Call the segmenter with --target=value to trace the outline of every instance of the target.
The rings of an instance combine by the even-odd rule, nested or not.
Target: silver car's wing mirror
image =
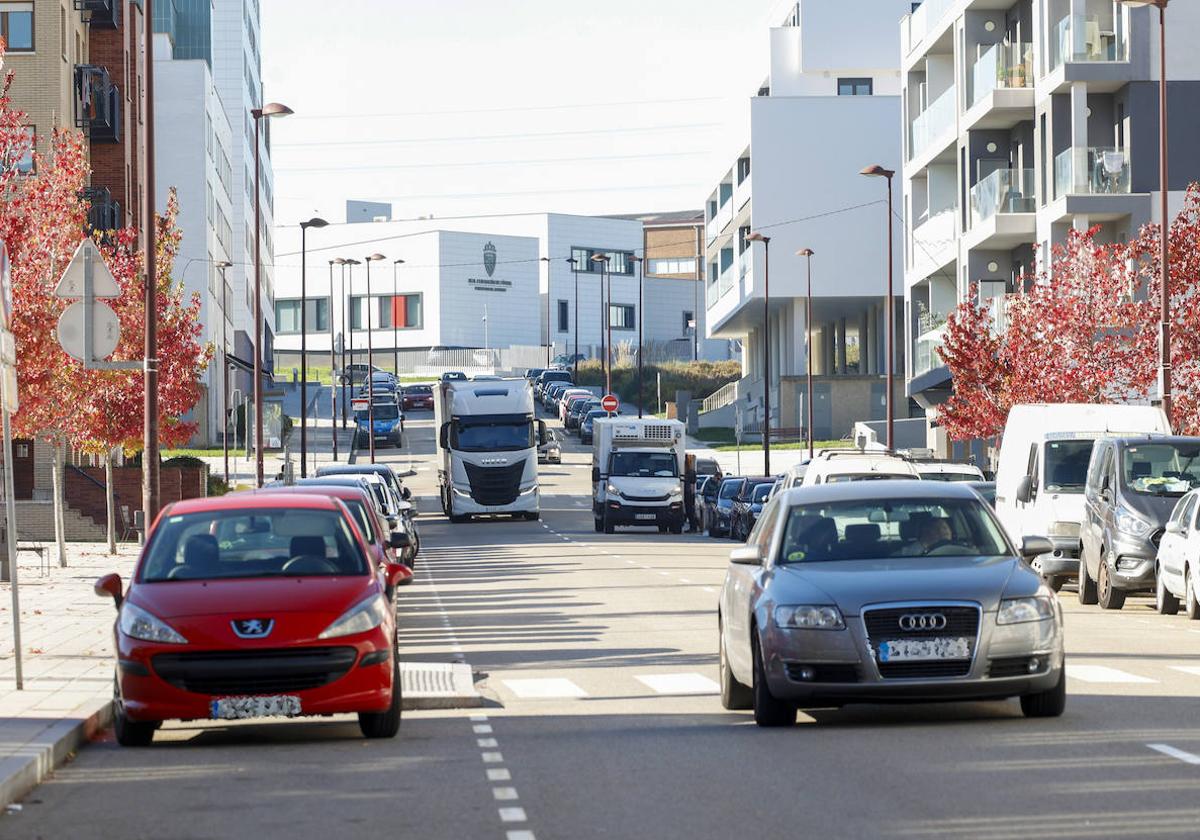
[[[757,545],[746,545],[733,549],[730,553],[730,562],[734,564],[743,565],[761,565],[763,561],[763,553],[761,547]]]
[[[1023,538],[1020,554],[1025,558],[1029,559],[1044,554],[1049,554],[1054,551],[1054,547],[1052,543],[1048,538],[1041,536],[1027,536]]]

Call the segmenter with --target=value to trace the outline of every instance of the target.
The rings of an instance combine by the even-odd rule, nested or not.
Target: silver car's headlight
[[[779,606],[775,608],[774,617],[776,625],[784,629],[840,630],[845,628],[844,619],[836,606],[805,605],[796,606]]]
[[[618,487],[610,483],[606,488],[606,494],[614,496],[621,496],[621,492]]]
[[[1153,528],[1152,524],[1141,518],[1127,511],[1122,510],[1118,510],[1115,515],[1115,522],[1118,530],[1123,533],[1135,537],[1142,537],[1148,534]]]
[[[121,607],[119,617],[119,626],[122,633],[129,637],[152,642],[172,644],[187,644],[188,640],[158,617],[126,600]]]
[[[670,499],[681,499],[683,495],[683,491],[677,488],[670,491],[669,496]]]
[[[320,634],[318,638],[325,639],[353,635],[375,629],[385,620],[390,603],[383,594],[376,593],[359,602],[344,613]]]
[[[1004,625],[1047,620],[1053,618],[1055,614],[1053,598],[1046,596],[1034,596],[1021,598],[1005,599],[1000,602],[997,618],[997,625]]]

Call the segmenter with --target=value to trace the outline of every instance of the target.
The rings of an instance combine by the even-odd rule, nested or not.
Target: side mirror
[[[113,598],[116,607],[119,608],[123,601],[123,587],[120,575],[114,573],[110,573],[97,580],[94,586],[95,594],[101,597],[109,596]]]
[[[1182,523],[1177,521],[1170,521],[1165,527],[1165,532],[1177,535],[1182,535],[1186,533],[1186,529]]]
[[[411,583],[413,576],[412,570],[407,566],[401,563],[389,563],[386,567],[385,573],[388,587],[393,588],[397,586],[407,585]]]
[[[1040,555],[1053,553],[1054,547],[1052,543],[1048,538],[1040,536],[1025,536],[1022,542],[1020,552],[1025,559],[1030,559]]]
[[[730,553],[730,562],[734,564],[743,565],[762,565],[763,559],[762,548],[758,545],[745,545],[734,549]]]
[[[538,441],[539,445],[546,444],[549,440],[548,431],[546,423],[544,420],[538,420]]]
[[[411,490],[407,487],[401,487],[401,497],[403,501],[407,502],[411,500],[412,494]]]
[[[595,466],[592,468],[591,479],[593,483],[599,483],[601,479],[601,475],[599,467]]]
[[[401,550],[409,547],[413,544],[411,538],[407,533],[396,531],[392,531],[389,537],[388,544],[392,549]]]
[[[1030,502],[1033,498],[1033,492],[1032,477],[1026,474],[1020,481],[1016,490],[1016,497],[1019,502],[1026,503]]]

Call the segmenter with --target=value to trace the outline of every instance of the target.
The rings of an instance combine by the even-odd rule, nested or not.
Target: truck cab
[[[594,422],[593,481],[593,511],[596,532],[612,533],[617,525],[656,526],[662,532],[681,533],[685,519],[684,490],[686,452],[682,424],[675,420],[603,418]]]

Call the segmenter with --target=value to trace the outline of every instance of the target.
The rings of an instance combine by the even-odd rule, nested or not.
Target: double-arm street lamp
[[[264,353],[263,344],[263,334],[264,330],[262,304],[261,271],[261,188],[260,141],[261,123],[264,118],[281,117],[293,114],[292,109],[280,103],[268,103],[262,107],[250,110],[254,125],[254,195],[255,215],[254,238],[254,294],[253,309],[255,322],[254,333],[254,381],[253,385],[256,464],[256,487],[262,487],[264,482],[263,393],[262,370]]]
[[[337,399],[338,385],[336,377],[337,366],[333,306],[335,300],[334,289],[334,265],[342,266],[344,271],[345,260],[341,258],[329,259],[329,284],[330,294],[329,299],[330,349],[331,383],[330,403],[331,409],[331,436],[332,458],[335,463],[338,458],[337,419]],[[344,340],[344,305],[343,308],[343,342]]]
[[[222,345],[221,352],[222,380],[222,410],[223,424],[222,439],[223,445],[224,479],[227,486],[229,482],[229,448],[228,431],[230,422],[229,411],[229,372],[227,327],[229,318],[228,306],[230,302],[229,296],[226,292],[227,283],[226,274],[227,269],[233,266],[232,262],[225,260],[214,262],[214,266],[220,274],[221,280]]]
[[[806,258],[807,264],[806,323],[806,385],[807,389],[806,406],[806,434],[810,460],[814,457],[813,428],[813,420],[814,416],[813,403],[814,395],[812,373],[812,286],[811,259],[815,252],[811,249],[805,248],[796,252],[798,256]],[[860,356],[864,349],[864,344],[860,335]]]
[[[375,464],[374,400],[373,386],[374,374],[372,328],[371,317],[371,305],[372,297],[370,277],[370,266],[372,262],[384,260],[384,255],[377,253],[366,256],[366,294],[367,304],[366,325],[368,350],[367,373],[367,379],[369,442],[370,463]]]
[[[574,256],[566,258],[566,262],[571,265],[574,278],[574,317],[573,330],[574,334],[573,369],[573,381],[578,383],[579,343],[579,279],[578,275],[579,267],[577,259]]]
[[[307,354],[306,349],[307,325],[306,252],[306,234],[308,228],[323,228],[329,224],[323,219],[315,217],[301,224],[301,294],[300,315],[301,349],[300,396],[301,400],[300,413],[300,456],[301,478],[307,477]]]
[[[609,273],[610,256],[606,254],[596,254],[591,257],[592,261],[599,264],[601,268],[601,307],[602,311],[601,328],[602,362],[604,366],[606,395],[612,393],[611,381],[612,365],[611,330],[611,277]],[[607,282],[607,298],[606,295],[606,280]]]
[[[770,428],[771,414],[770,393],[771,387],[770,364],[769,279],[769,245],[771,237],[755,231],[746,237],[747,241],[761,241],[764,246],[764,310],[763,332],[764,336],[763,347],[764,391],[764,418],[762,430],[762,440],[764,460],[764,475],[770,475]]]
[[[642,310],[644,302],[643,295],[643,274],[642,267],[644,258],[636,255],[630,255],[629,260],[637,264],[638,270],[638,301],[636,314],[638,326],[637,371],[638,393],[638,417],[643,418],[643,315]]]
[[[405,263],[405,259],[398,258],[393,261],[393,294],[390,309],[393,331],[393,358],[394,370],[398,383],[399,379],[398,344],[398,314],[400,305],[398,297],[398,285],[397,280],[398,266]]]
[[[552,364],[553,332],[551,321],[551,281],[552,265],[550,257],[540,257],[539,261],[545,265],[547,273],[546,308],[546,366],[548,370]]]
[[[885,296],[886,336],[886,427],[887,449],[894,449],[894,420],[893,389],[895,353],[894,348],[894,332],[895,326],[893,280],[893,178],[896,173],[877,164],[865,168],[860,171],[861,175],[871,177],[884,177],[887,182],[887,220],[888,224],[887,281]]]

